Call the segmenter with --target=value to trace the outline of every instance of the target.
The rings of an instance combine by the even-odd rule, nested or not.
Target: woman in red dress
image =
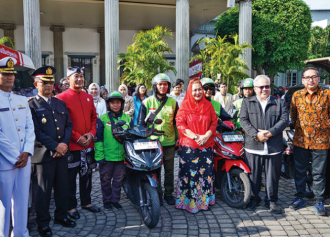
[[[180,147],[179,151],[180,161],[179,167],[178,186],[176,197],[176,208],[180,209],[184,209],[192,213],[196,213],[200,210],[207,210],[209,206],[215,204],[214,186],[213,185],[214,178],[213,155],[214,137],[216,133],[217,121],[217,116],[211,103],[205,98],[203,88],[199,79],[195,79],[189,83],[187,92],[176,117],[176,122],[179,133],[179,143]]]

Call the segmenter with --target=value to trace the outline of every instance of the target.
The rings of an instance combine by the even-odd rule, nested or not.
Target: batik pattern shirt
[[[295,133],[293,143],[294,146],[296,146],[307,149],[311,149],[322,150],[329,149],[330,145],[329,143],[330,133],[330,90],[324,88],[318,87],[316,91],[312,94],[308,93],[307,89],[300,90],[295,92],[292,98],[291,105],[291,114],[292,122],[295,128]]]

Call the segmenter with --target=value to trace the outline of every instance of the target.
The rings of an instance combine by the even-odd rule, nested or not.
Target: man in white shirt
[[[261,187],[261,178],[263,167],[265,168],[266,188],[268,201],[264,204],[273,214],[279,214],[282,212],[280,207],[276,203],[278,200],[278,186],[282,162],[283,140],[283,130],[288,126],[288,111],[284,100],[274,97],[270,97],[270,79],[265,75],[259,75],[254,80],[254,90],[257,95],[244,99],[241,107],[240,118],[241,125],[245,132],[245,160],[251,171],[249,177],[251,181],[252,195],[250,203],[247,206],[247,210],[254,211],[261,200],[259,194]]]
[[[29,232],[27,228],[28,212],[28,204],[31,168],[31,157],[34,152],[34,144],[35,140],[34,125],[26,96],[15,95],[11,90],[14,84],[16,70],[15,72],[14,65],[17,63],[15,58],[7,57],[0,60],[0,237],[8,237],[9,233],[11,218],[13,227],[11,237],[29,237]]]
[[[233,101],[233,96],[231,94],[227,93],[227,84],[224,82],[220,82],[219,86],[220,92],[217,92],[214,98],[214,100],[218,101],[223,107],[226,111],[227,112],[229,112],[231,108]]]

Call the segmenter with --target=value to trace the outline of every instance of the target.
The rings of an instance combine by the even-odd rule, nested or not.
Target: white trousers
[[[0,171],[0,237],[9,237],[10,219],[10,210],[12,213],[12,221],[13,229],[10,237],[29,237],[29,232],[27,228],[28,214],[28,207],[29,191],[31,171],[31,165],[30,160],[24,168]]]

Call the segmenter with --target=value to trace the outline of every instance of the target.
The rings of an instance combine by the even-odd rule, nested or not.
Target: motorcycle
[[[140,206],[140,208],[143,220],[146,226],[153,229],[159,223],[160,209],[159,197],[158,195],[157,188],[158,184],[156,175],[159,171],[163,162],[163,149],[159,140],[146,139],[151,135],[160,136],[165,132],[154,129],[154,125],[163,123],[161,119],[156,119],[150,128],[151,123],[148,123],[146,127],[142,126],[136,126],[132,128],[122,129],[121,127],[127,123],[121,119],[114,124],[119,127],[119,131],[112,132],[114,136],[119,136],[124,142],[124,146],[126,154],[125,165],[125,177],[123,181],[123,188],[129,200],[135,205]]]
[[[283,159],[281,173],[281,177],[282,177],[286,179],[294,179],[295,174],[295,170],[293,152],[293,145],[292,143],[295,131],[293,129],[287,130],[286,129],[287,138],[287,142],[284,138],[283,141],[285,149],[283,152]],[[314,194],[312,188],[313,179],[312,174],[312,162],[310,159],[307,170],[306,191],[306,197],[309,198],[314,198]]]
[[[215,139],[214,155],[215,175],[215,186],[220,189],[225,202],[230,206],[236,208],[241,208],[248,204],[251,196],[251,185],[247,174],[251,172],[249,168],[244,161],[244,135],[236,127],[232,121],[223,121],[219,120],[218,122],[217,131]]]

